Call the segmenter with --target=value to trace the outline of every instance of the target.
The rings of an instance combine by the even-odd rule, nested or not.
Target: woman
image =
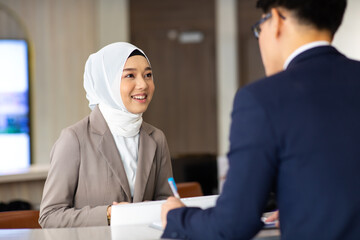
[[[142,113],[145,112],[152,98],[155,89],[150,64],[145,54],[139,49],[128,43],[121,42],[108,45],[96,53],[91,55],[86,62],[84,77],[84,86],[89,104],[92,111],[89,116],[75,124],[63,130],[60,137],[55,144],[51,153],[51,165],[45,185],[40,210],[39,224],[43,227],[70,227],[107,225],[111,216],[111,205],[120,202],[139,202],[149,200],[160,200],[172,195],[166,179],[172,176],[170,156],[166,140],[162,131],[142,121]]]

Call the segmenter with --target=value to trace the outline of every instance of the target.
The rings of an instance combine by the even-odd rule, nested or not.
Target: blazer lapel
[[[130,189],[127,178],[126,174],[121,158],[114,140],[110,130],[97,106],[93,111],[90,117],[91,125],[93,127],[93,131],[98,134],[102,135],[98,145],[98,149],[108,164],[113,174],[116,178],[120,184],[124,191],[126,195],[126,201],[131,202],[131,196]]]
[[[134,191],[134,202],[138,202],[143,201],[146,186],[147,186],[148,179],[154,159],[156,150],[156,143],[150,135],[152,131],[145,122],[144,122],[140,131],[139,143],[138,162]]]
[[[104,135],[100,143],[99,148],[99,152],[102,153],[103,157],[104,157],[113,173],[119,182],[121,186],[126,194],[128,203],[129,202],[131,202],[131,195],[127,177],[121,158],[114,140],[110,130],[104,134]]]

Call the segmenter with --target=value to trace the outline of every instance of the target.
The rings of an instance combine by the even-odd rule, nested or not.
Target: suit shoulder
[[[79,141],[81,141],[84,134],[84,132],[86,132],[88,128],[89,122],[89,116],[86,117],[79,121],[74,124],[67,127],[62,130],[59,138],[57,142],[58,143],[59,141],[64,142],[70,142],[76,138]]]
[[[158,141],[162,139],[165,139],[165,135],[162,130],[161,130],[150,124],[143,121],[141,128],[141,130],[145,131],[148,134],[156,141]]]
[[[268,77],[266,77],[262,78],[254,82],[249,84],[238,90],[237,95],[236,93],[236,98],[239,98],[241,96],[247,98],[251,96],[252,97],[257,100],[264,99],[270,98],[271,99],[275,96],[281,92],[279,92],[287,83],[288,85],[287,80],[289,77],[287,72],[285,71],[284,71]]]
[[[267,77],[264,77],[244,87],[244,89],[246,89],[251,92],[253,91],[257,91],[263,88],[272,88],[278,85],[283,84],[283,82],[287,80],[289,76],[289,72],[287,71],[282,71],[278,73]]]

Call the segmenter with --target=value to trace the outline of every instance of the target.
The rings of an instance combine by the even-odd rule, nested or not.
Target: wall
[[[237,68],[238,64],[237,54],[237,27],[236,0],[217,0],[216,3],[216,36],[217,44],[216,42],[217,54],[217,75],[218,105],[217,103],[218,111],[218,155],[222,156],[227,153],[229,146],[229,135],[231,119],[230,115],[231,115],[233,99],[237,90],[238,74]]]
[[[335,36],[333,44],[335,46],[343,53],[350,58],[360,60],[360,15],[359,16],[360,10],[360,0],[348,0],[348,4],[343,21],[343,22]]]
[[[117,41],[129,41],[130,37],[129,12],[129,7],[128,0],[98,0],[98,5],[99,27],[99,48],[104,47],[104,46]]]
[[[98,0],[64,0],[60,1],[54,0],[0,0],[0,2],[12,10],[21,20],[26,27],[28,38],[30,42],[32,63],[31,70],[31,115],[33,164],[48,164],[51,148],[58,137],[62,129],[78,121],[89,113],[88,103],[83,88],[83,73],[85,62],[89,55],[108,43],[115,41],[126,41],[128,37],[128,24],[126,10],[126,0],[119,1],[113,0],[102,1]]]

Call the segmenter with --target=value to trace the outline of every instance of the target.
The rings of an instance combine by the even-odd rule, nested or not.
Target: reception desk
[[[64,240],[62,239],[71,240],[106,240],[129,239],[141,240],[152,239],[160,239],[162,232],[147,225],[129,225],[129,226],[97,227],[75,228],[46,229],[28,229],[0,230],[0,240],[46,240]],[[262,230],[253,240],[275,240],[280,239],[279,235],[279,230]]]
[[[10,174],[0,175],[0,202],[4,202],[6,203],[15,200],[21,200],[26,201],[30,203],[34,209],[39,209],[40,204],[43,191],[44,184],[49,170],[49,165],[34,165],[29,168],[22,171],[15,172]]]

